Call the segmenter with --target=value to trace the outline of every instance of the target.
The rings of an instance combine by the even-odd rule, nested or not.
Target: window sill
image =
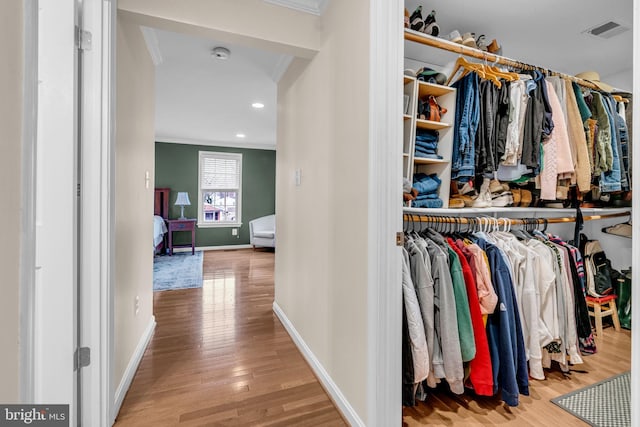
[[[216,223],[198,222],[197,227],[200,228],[238,228],[242,226],[242,223]]]

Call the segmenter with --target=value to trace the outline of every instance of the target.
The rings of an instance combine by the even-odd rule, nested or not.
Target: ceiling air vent
[[[609,21],[586,30],[584,32],[593,36],[605,39],[609,39],[625,32],[629,30],[629,28],[618,23],[613,21]]]

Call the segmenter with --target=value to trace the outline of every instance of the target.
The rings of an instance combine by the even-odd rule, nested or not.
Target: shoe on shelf
[[[487,51],[494,54],[499,55],[503,54],[502,53],[502,48],[498,43],[496,39],[493,39],[491,43],[487,46]]]
[[[464,195],[468,195],[473,196],[478,194],[473,186],[473,181],[469,181],[465,182],[463,186],[460,188],[459,193]]]
[[[432,36],[437,37],[440,31],[439,27],[437,23],[434,22],[424,27],[422,31],[424,33]]]
[[[511,188],[511,192],[513,197],[513,206],[516,207],[520,206],[521,196],[521,189],[519,188]]]
[[[514,201],[511,191],[505,191],[498,194],[492,194],[491,205],[493,207],[505,207],[512,206]]]
[[[532,194],[530,190],[525,189],[521,189],[520,191],[521,195],[520,202],[520,207],[529,207],[532,201]]]
[[[437,13],[433,9],[430,14],[426,18],[424,21],[424,26],[422,30],[423,33],[437,37],[439,34],[440,29],[435,19],[435,14]]]
[[[423,6],[419,5],[417,7],[411,15],[409,19],[409,24],[411,29],[417,31],[422,31],[425,25],[425,24],[422,18],[422,7]]]
[[[483,51],[487,51],[488,49],[488,44],[486,40],[484,33],[476,38],[476,44],[477,48]]]
[[[500,183],[501,182],[496,179],[494,179],[490,181],[490,183],[489,188],[491,193],[494,194],[499,194],[510,189],[508,185]]]
[[[462,37],[463,38],[462,43],[463,45],[474,48],[478,48],[477,47],[475,39],[475,33],[469,32],[464,34]]]
[[[446,39],[454,43],[456,43],[461,44],[463,40],[461,35],[459,31],[458,30],[454,30],[446,36]]]
[[[473,205],[474,208],[480,208],[491,207],[492,198],[491,197],[491,193],[489,188],[490,186],[490,182],[489,178],[484,178],[483,182],[479,191],[479,193],[474,202]]]
[[[456,196],[453,197],[449,199],[448,207],[451,208],[464,208],[465,206],[465,202],[460,197]]]

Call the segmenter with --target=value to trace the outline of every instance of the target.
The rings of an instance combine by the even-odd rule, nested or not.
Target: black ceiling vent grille
[[[630,29],[614,21],[609,21],[602,24],[600,24],[585,31],[586,33],[600,38],[609,39],[625,32]]]

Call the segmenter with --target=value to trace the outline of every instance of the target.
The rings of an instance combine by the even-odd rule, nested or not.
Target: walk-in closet
[[[631,22],[624,22],[624,13],[630,14],[632,5],[612,7],[607,18],[575,9],[572,23],[561,29],[553,26],[542,5],[531,5],[506,20],[498,3],[468,6],[452,2],[406,0],[404,23],[403,129],[402,148],[403,198],[402,275],[403,307],[402,350],[403,425],[600,425],[630,425],[632,251],[632,75]],[[540,45],[549,39],[531,34],[528,46],[514,21],[549,19],[548,33],[557,33],[557,44]],[[601,52],[604,62],[582,61],[580,48]],[[563,52],[570,39],[577,48]]]

